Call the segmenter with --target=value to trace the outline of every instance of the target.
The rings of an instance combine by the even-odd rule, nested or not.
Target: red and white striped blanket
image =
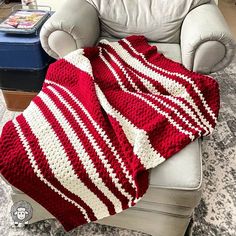
[[[2,175],[13,185],[27,194],[41,204],[61,222],[67,231],[79,225],[117,213],[134,205],[141,198],[148,188],[148,169],[155,167],[182,149],[196,138],[210,134],[216,124],[219,107],[219,94],[217,82],[210,77],[195,73],[188,70],[181,65],[166,58],[157,52],[156,47],[149,45],[143,36],[132,36],[117,42],[110,43],[104,40],[96,47],[80,49],[71,53],[50,66],[42,91],[38,95],[23,113],[5,125],[1,137],[1,147],[0,170]]]

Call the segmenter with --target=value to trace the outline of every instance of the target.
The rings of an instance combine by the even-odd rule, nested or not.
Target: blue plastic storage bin
[[[38,35],[22,35],[8,34],[0,32],[0,69],[2,68],[7,69],[5,68],[12,69],[35,69],[42,70],[47,65],[48,65],[51,59],[42,48],[41,45],[40,40]]]

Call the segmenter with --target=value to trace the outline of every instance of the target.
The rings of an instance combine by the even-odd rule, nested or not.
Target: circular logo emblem
[[[19,201],[15,203],[14,203],[12,207],[11,208],[11,215],[15,225],[19,227],[23,227],[23,226],[28,224],[30,219],[32,218],[33,214],[33,209],[31,205],[26,201]]]

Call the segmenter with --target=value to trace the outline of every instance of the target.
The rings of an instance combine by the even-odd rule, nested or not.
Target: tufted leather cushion
[[[141,34],[147,37],[151,41],[179,43],[180,28],[183,20],[190,10],[202,4],[210,2],[210,0],[144,0],[86,0],[95,7],[98,12],[101,23],[103,34],[103,36],[111,35],[120,38],[125,37],[131,34]]]

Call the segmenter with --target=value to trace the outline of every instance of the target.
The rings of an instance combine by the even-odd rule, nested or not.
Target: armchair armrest
[[[205,4],[198,7],[189,12],[184,21],[182,26],[181,33],[181,41],[182,61],[184,66],[189,69],[199,72],[205,73],[209,73],[217,71],[223,68],[229,64],[232,60],[234,53],[235,43],[225,20],[220,11],[216,5],[212,3],[208,4]]]
[[[82,0],[65,0],[61,7],[52,16],[43,26],[40,33],[40,37],[42,46],[46,52],[50,55],[55,58],[63,57],[70,52],[75,50],[78,48],[91,46],[95,44],[99,35],[100,29],[99,24],[99,20],[95,8],[86,1]]]

